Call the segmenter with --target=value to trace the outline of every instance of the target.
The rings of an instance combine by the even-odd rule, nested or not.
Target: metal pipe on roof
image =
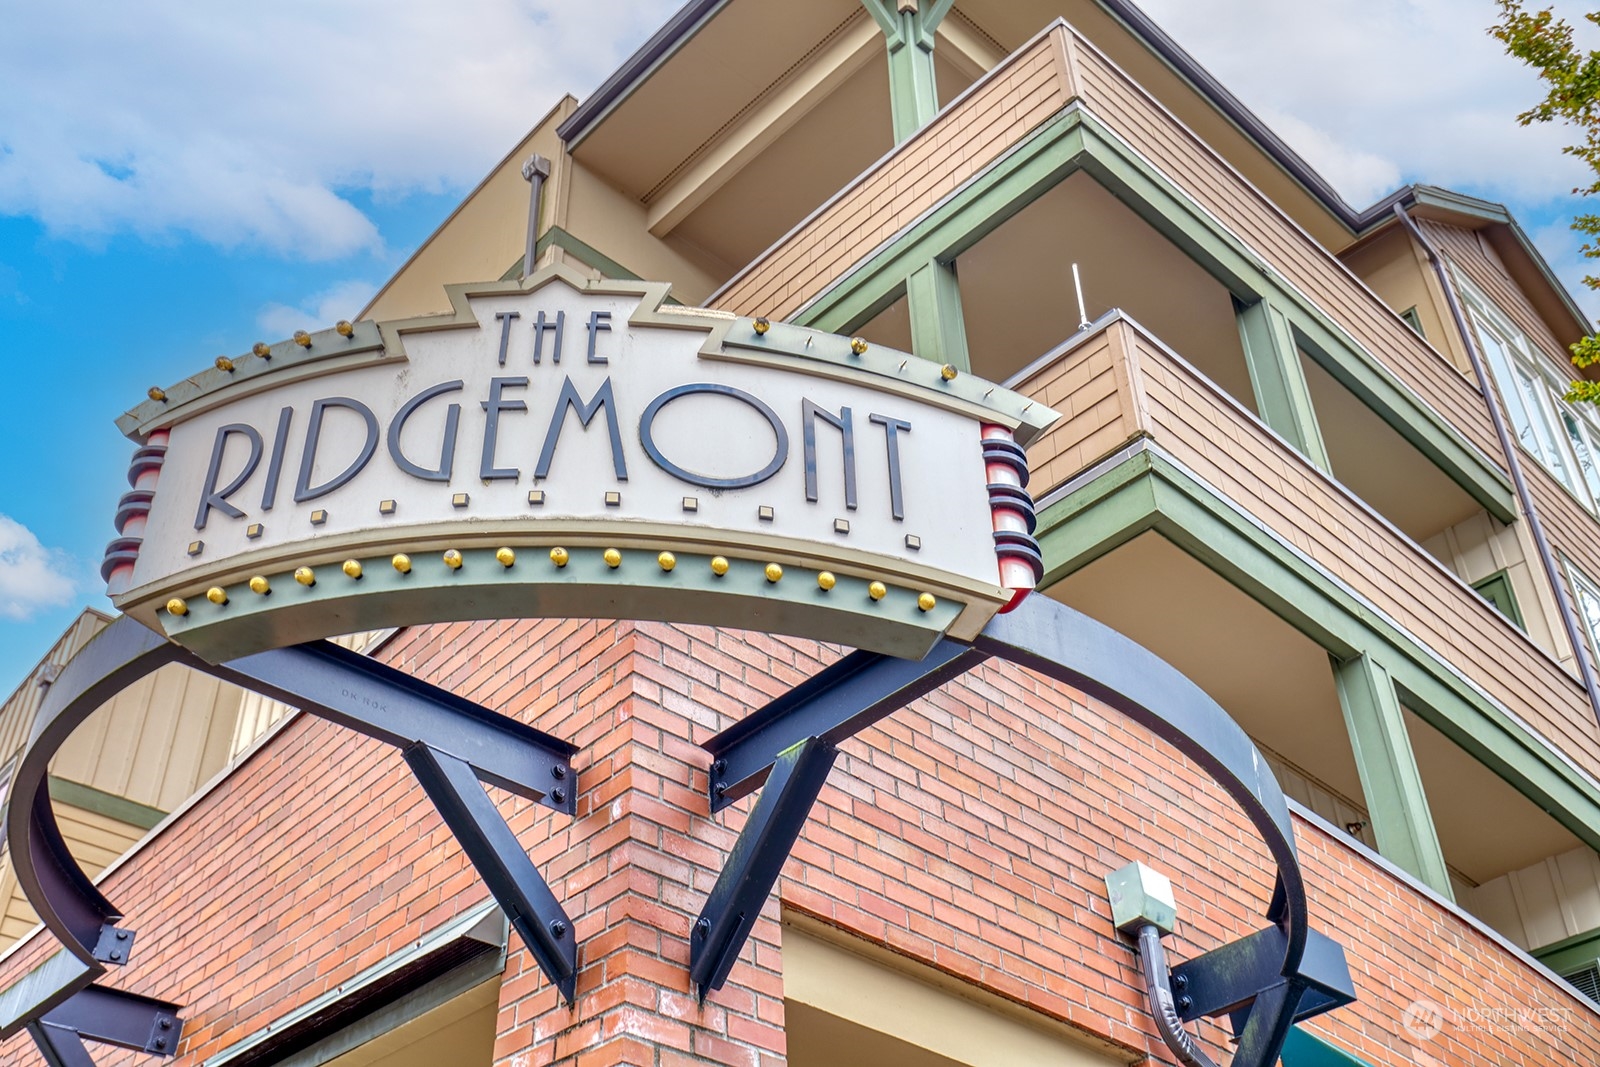
[[[1501,408],[1495,401],[1490,378],[1441,255],[1407,212],[1402,201],[1393,204],[1394,214],[1423,249],[1439,280],[1454,323],[1463,341],[1476,380],[1483,395],[1502,450],[1505,455],[1520,508],[1526,519],[1543,567],[1555,596],[1565,632],[1572,646],[1582,682],[1596,720],[1600,723],[1600,692],[1579,621],[1545,534],[1523,472],[1518,448],[1512,438]]]

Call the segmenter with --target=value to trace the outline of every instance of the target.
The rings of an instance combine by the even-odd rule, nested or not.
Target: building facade
[[[1046,595],[1129,636],[1186,674],[1244,730],[1288,795],[1315,926],[1344,947],[1358,1000],[1302,1022],[1282,1052],[1285,1067],[1600,1061],[1600,416],[1565,402],[1566,348],[1590,327],[1503,208],[1433,187],[1414,186],[1355,211],[1127,0],[693,0],[586,101],[559,101],[380,292],[361,319],[388,321],[451,311],[447,283],[522,279],[533,195],[536,266],[592,279],[669,281],[676,303],[847,335],[1004,385],[1061,414],[1028,448]],[[56,808],[125,815],[117,843],[70,840],[140,931],[127,987],[183,1006],[181,1064],[905,1065],[1178,1062],[1156,1026],[1131,943],[1114,928],[1106,876],[1136,860],[1170,877],[1178,910],[1169,956],[1186,961],[1255,932],[1273,897],[1272,863],[1249,821],[1197,762],[1102,699],[1008,664],[981,665],[847,740],[725,985],[702,998],[688,968],[696,920],[752,810],[747,801],[710,815],[708,741],[841,658],[839,644],[682,623],[537,618],[370,630],[347,646],[573,744],[575,819],[497,792],[498,810],[570,914],[580,955],[571,1005],[550,982],[399,755],[380,742],[239,691],[132,692],[63,758]],[[5,983],[32,972],[56,945],[7,911]],[[10,755],[29,734],[40,676],[25,683],[0,722]],[[1204,1054],[1223,1064],[1233,1055],[1226,1018],[1190,1024]],[[41,1062],[21,1033],[1,1047],[9,1063]],[[62,660],[105,621],[94,616],[66,637]],[[531,188],[522,168],[537,153],[550,172]],[[140,1053],[96,1048],[96,1062],[135,1062]]]

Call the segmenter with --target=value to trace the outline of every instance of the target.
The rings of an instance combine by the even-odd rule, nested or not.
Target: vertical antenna
[[[1085,309],[1082,287],[1078,264],[1074,262],[1071,266],[1074,286],[1075,290],[1080,321],[1078,326],[1079,330],[1087,329],[1090,325]]]
[[[533,272],[538,234],[541,195],[545,182],[551,171],[551,162],[540,154],[533,154],[522,166],[522,175],[531,185],[529,214],[523,270],[524,279]]]

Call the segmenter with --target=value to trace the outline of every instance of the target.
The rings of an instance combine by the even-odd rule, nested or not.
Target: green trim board
[[[1373,1067],[1370,1063],[1345,1052],[1301,1027],[1291,1029],[1283,1047],[1281,1055],[1282,1067]]]
[[[542,233],[536,242],[535,255],[536,259],[552,247],[559,247],[591,268],[601,272],[608,280],[643,281],[640,276],[586,243],[561,227],[551,226]],[[512,281],[521,279],[523,262],[520,258],[500,276],[500,281]]]
[[[1283,316],[1300,347],[1503,523],[1517,520],[1514,496],[1508,474],[1337,325],[1309,298],[1256,256],[1240,239],[1077,102],[1042,123],[999,158],[887,240],[796,312],[794,322],[840,334],[854,331],[896,300],[909,277],[931,261],[951,262],[1071,174],[1087,172],[1217,279],[1244,305],[1266,301]]]
[[[913,354],[942,365],[948,364],[963,372],[970,372],[971,365],[959,285],[954,264],[933,259],[907,278],[906,287]]]
[[[605,279],[621,281],[644,281],[642,277],[561,227],[551,226],[536,241],[535,258],[541,257],[548,248],[559,247],[585,265],[599,272]],[[500,277],[499,281],[515,281],[522,277],[523,261],[519,259]],[[667,305],[684,306],[682,301],[669,293],[662,302]]]
[[[1321,470],[1329,472],[1332,466],[1323,441],[1293,330],[1283,313],[1265,299],[1246,304],[1235,299],[1235,308],[1245,360],[1257,406],[1263,420]]]
[[[1547,968],[1560,975],[1566,975],[1585,968],[1600,965],[1600,927],[1532,951],[1531,955]]]
[[[1388,669],[1402,703],[1558,820],[1589,846],[1600,848],[1600,785],[1441,657],[1224,496],[1191,474],[1153,443],[1140,440],[1041,502],[1038,536],[1047,563],[1043,589],[1143,532],[1156,531],[1345,662],[1368,654]]]
[[[157,808],[80,783],[52,775],[47,782],[52,801],[72,806],[146,830],[152,829],[167,817],[167,813]]]

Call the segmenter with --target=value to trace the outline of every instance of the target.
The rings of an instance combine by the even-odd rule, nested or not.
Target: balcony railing
[[[968,180],[994,164],[1052,118],[1076,102],[1282,278],[1288,279],[1345,334],[1487,456],[1500,455],[1482,393],[1445,358],[1403,323],[1335,257],[1075,29],[1060,20],[980,79],[916,134],[851,183],[734,278],[712,300],[714,306],[741,314],[790,318],[879,247],[933,211]]]
[[[1423,549],[1393,527],[1347,489],[1314,466],[1217,385],[1127,317],[1113,313],[1026,372],[1015,387],[1062,412],[1064,417],[1030,448],[1034,492],[1041,495],[1137,438],[1149,438],[1172,460],[1231,501],[1350,590],[1373,605],[1593,776],[1600,771],[1600,733],[1578,680]]]

